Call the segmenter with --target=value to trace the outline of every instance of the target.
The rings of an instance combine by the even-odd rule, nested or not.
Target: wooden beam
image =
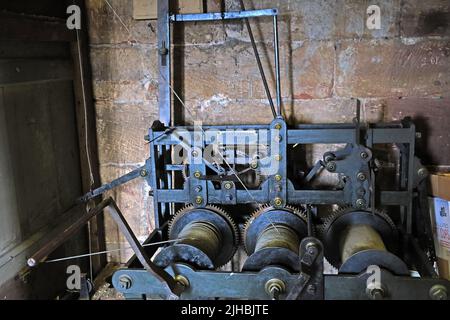
[[[16,39],[26,41],[54,41],[67,42],[74,41],[76,37],[75,31],[67,29],[66,23],[65,19],[31,16],[20,14],[4,12],[0,12],[0,40],[9,40]]]
[[[82,20],[82,29],[78,31],[78,41],[71,42],[71,49],[74,65],[74,85],[75,101],[80,153],[83,192],[89,192],[92,188],[100,187],[100,178],[98,160],[95,113],[93,95],[92,84],[88,46],[87,25],[86,20]],[[104,221],[103,215],[99,215],[91,220],[90,225],[91,250],[94,252],[106,250],[105,238]],[[92,263],[94,276],[100,272],[106,264],[106,255],[96,255],[92,257]],[[85,16],[85,7],[83,1],[75,1],[75,4],[80,6],[83,19]]]

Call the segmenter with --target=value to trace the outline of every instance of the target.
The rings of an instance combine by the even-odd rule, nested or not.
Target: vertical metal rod
[[[169,2],[168,0],[158,0],[157,6],[158,12],[157,32],[158,40],[158,56],[159,84],[158,88],[159,94],[158,100],[159,110],[159,120],[167,126],[171,126],[171,93],[170,89],[171,77],[171,56],[170,49],[171,45],[170,40]]]
[[[264,71],[259,54],[254,37],[248,18],[244,19],[246,26],[252,46],[261,78],[267,98],[269,102],[274,118],[276,118],[277,114],[270,91]],[[245,6],[243,2],[243,0],[240,0],[241,10],[245,12]]]
[[[273,18],[274,40],[274,50],[275,58],[276,80],[276,89],[277,111],[277,116],[281,116],[281,94],[280,75],[279,54],[279,50],[278,29],[278,20],[276,15],[274,15]]]

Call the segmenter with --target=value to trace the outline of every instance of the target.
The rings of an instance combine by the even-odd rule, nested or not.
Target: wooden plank
[[[79,142],[81,168],[83,192],[87,192],[94,188],[99,187],[101,183],[99,171],[97,147],[95,114],[89,57],[88,45],[88,41],[86,32],[87,28],[82,28],[78,33],[78,41],[71,42],[71,51],[74,64],[74,84],[75,104]],[[93,252],[106,250],[104,223],[104,215],[99,215],[90,221],[90,227],[91,249]],[[92,265],[94,276],[100,272],[106,264],[106,255],[96,255],[92,257]],[[74,3],[79,5],[83,16],[86,9],[83,1],[78,0]],[[82,26],[86,25],[82,21]],[[97,201],[97,204],[101,201]]]
[[[69,45],[70,44],[62,42],[45,42],[33,41],[11,40],[0,40],[0,59],[37,59],[41,58],[52,59],[71,59]]]
[[[52,59],[11,59],[9,60],[0,60],[0,70],[3,70],[0,74],[0,85],[4,85],[21,83],[38,82],[53,80],[71,80],[73,76],[73,68],[70,60]]]
[[[68,42],[74,40],[76,35],[74,31],[67,28],[65,19],[49,18],[45,18],[5,12],[0,12],[0,40],[13,39],[18,39],[26,41],[63,41]]]

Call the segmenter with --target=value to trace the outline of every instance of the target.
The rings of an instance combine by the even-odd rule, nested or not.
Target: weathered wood
[[[94,188],[100,186],[100,178],[98,160],[95,117],[95,113],[91,80],[91,73],[89,60],[87,31],[86,21],[82,20],[82,29],[78,31],[77,41],[71,42],[71,50],[74,63],[74,82],[75,104],[78,130],[83,192],[87,192]],[[102,214],[91,220],[90,225],[91,251],[104,251],[106,247],[105,241],[104,218]],[[94,275],[99,273],[106,264],[106,257],[103,255],[97,255],[92,257],[92,266]],[[80,6],[83,18],[85,10],[83,1],[75,1],[76,4]]]
[[[46,59],[12,59],[10,60],[0,60],[0,68],[2,71],[0,74],[0,85],[4,85],[31,82],[36,82],[54,80],[71,80],[73,75],[72,64],[70,60],[54,59],[50,60]]]
[[[18,39],[26,41],[62,41],[66,42],[70,41],[74,41],[76,36],[74,31],[68,29],[66,25],[66,21],[63,19],[22,15],[23,14],[0,12],[0,40],[11,39]]]

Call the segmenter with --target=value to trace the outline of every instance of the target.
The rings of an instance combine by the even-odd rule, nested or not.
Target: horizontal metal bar
[[[287,196],[288,203],[297,204],[344,204],[349,201],[346,201],[344,191],[340,190],[289,190]],[[185,203],[191,200],[188,190],[176,189],[177,190],[156,190],[158,202],[167,203]],[[236,195],[236,203],[252,203],[256,202],[263,203],[270,201],[267,190],[237,190]],[[409,195],[407,191],[380,191],[380,199],[382,205],[407,205],[409,200]],[[213,189],[208,187],[208,203],[215,204],[221,204],[223,200],[222,191]]]
[[[87,193],[78,199],[77,198],[77,202],[85,202],[102,194],[105,192],[114,188],[128,182],[141,176],[141,172],[145,169],[145,166],[142,166],[112,181],[111,182],[104,185]]]
[[[388,143],[410,143],[415,140],[415,135],[414,131],[410,128],[385,128],[381,129],[372,129],[373,135],[373,143],[379,143],[377,144]]]
[[[227,12],[205,13],[182,14],[170,15],[169,19],[172,22],[204,21],[223,20],[239,19],[250,18],[266,16],[274,16],[278,15],[278,10],[274,8],[273,9],[251,10],[241,11]]]
[[[267,300],[271,297],[266,293],[265,286],[268,281],[275,278],[283,281],[286,287],[284,292],[289,292],[298,279],[299,275],[278,267],[269,267],[259,272],[234,272],[210,271],[197,271],[184,264],[178,263],[165,269],[172,276],[181,275],[189,281],[189,288],[181,294],[181,299],[206,298],[215,298],[219,297],[237,299],[260,299]],[[450,282],[444,279],[430,278],[420,278],[396,276],[381,268],[380,278],[390,296],[385,299],[430,299],[429,289],[436,285],[440,285],[450,290]],[[125,295],[136,294],[140,295],[145,294],[152,298],[164,294],[164,289],[151,274],[141,269],[122,269],[115,272],[112,279],[113,286]],[[326,300],[346,299],[369,299],[366,292],[367,282],[371,273],[362,273],[358,275],[343,274],[335,275],[324,275],[324,291]],[[119,284],[119,279],[125,276],[132,280],[132,287],[125,288]],[[282,293],[279,299],[285,299],[286,294]]]
[[[355,131],[354,129],[300,129],[298,130],[288,130],[288,144],[308,144],[321,143],[325,144],[342,143],[350,143],[354,141]]]

